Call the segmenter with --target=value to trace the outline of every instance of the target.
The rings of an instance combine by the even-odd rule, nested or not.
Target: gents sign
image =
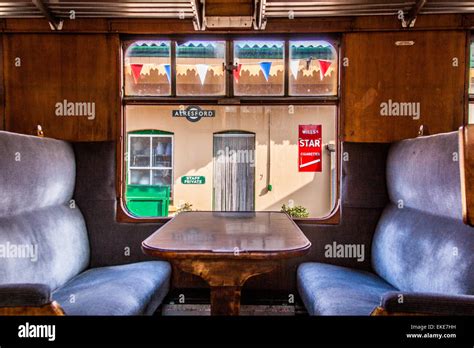
[[[182,176],[181,179],[182,184],[205,184],[205,177],[203,176]]]
[[[299,125],[299,131],[298,148],[299,154],[298,158],[299,172],[322,172],[322,158],[321,154],[322,134],[322,125]]]
[[[201,118],[206,117],[215,117],[215,110],[204,110],[202,109],[198,106],[190,106],[185,109],[175,110],[172,111],[172,116],[175,117],[185,117],[188,121],[193,122],[198,122]]]

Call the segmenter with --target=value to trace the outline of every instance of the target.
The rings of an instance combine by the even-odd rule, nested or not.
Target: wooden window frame
[[[249,33],[248,35],[218,35],[162,36],[158,35],[152,36],[127,36],[122,38],[120,66],[121,78],[120,82],[121,98],[121,113],[120,122],[117,122],[119,138],[116,156],[117,175],[116,182],[117,202],[116,217],[118,222],[137,223],[166,223],[173,217],[135,217],[128,212],[125,202],[125,175],[126,170],[124,161],[126,134],[126,106],[131,105],[175,105],[198,104],[203,106],[230,105],[263,105],[267,106],[280,105],[333,105],[336,109],[336,127],[335,131],[336,137],[335,141],[336,147],[336,192],[335,203],[328,215],[317,218],[293,218],[294,221],[300,224],[324,224],[335,225],[340,223],[341,211],[340,207],[341,167],[340,163],[341,151],[340,131],[341,123],[341,84],[343,72],[341,63],[343,54],[342,41],[338,35],[300,34],[266,37]],[[222,97],[205,96],[193,97],[176,96],[176,65],[175,42],[183,40],[197,40],[201,41],[210,40],[225,40],[227,45],[226,58],[226,66],[233,58],[233,40],[285,40],[285,50],[289,50],[289,41],[308,40],[317,40],[326,41],[332,44],[338,55],[337,95],[333,96],[288,96],[289,87],[288,69],[289,51],[285,55],[285,65],[284,96],[269,96],[249,97],[245,96],[233,97],[233,82],[231,73],[226,73],[226,96]],[[124,89],[124,53],[130,44],[139,40],[143,41],[164,40],[171,40],[171,95],[151,97],[147,96],[125,96]]]

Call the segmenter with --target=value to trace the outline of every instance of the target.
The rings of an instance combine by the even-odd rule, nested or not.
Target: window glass
[[[290,49],[289,62],[288,66],[289,68],[289,94],[296,96],[321,96],[336,95],[338,78],[337,74],[338,66],[337,53],[335,49],[329,42],[323,41],[290,41],[289,45]]]
[[[162,216],[168,216],[168,208],[171,201],[173,185],[173,137],[172,133],[154,130],[143,130],[128,133],[128,152],[126,158],[128,177],[125,194],[128,209],[135,215],[139,217]]]
[[[336,156],[325,146],[336,142],[336,105],[284,105],[262,106],[184,105],[183,109],[176,105],[127,105],[125,114],[130,146],[129,154],[130,176],[126,208],[130,210],[140,208],[145,215],[134,214],[140,216],[172,216],[184,210],[212,210],[239,211],[246,210],[269,211],[281,210],[283,205],[301,217],[323,217],[330,213],[336,201]],[[136,134],[144,128],[166,130],[168,134]],[[182,110],[200,111],[201,118],[188,119]],[[135,193],[136,185],[151,185],[150,192]],[[149,163],[149,170],[146,174],[141,171],[146,167],[144,163]],[[147,145],[150,155],[146,154]],[[147,200],[154,203],[142,203]]]
[[[285,69],[284,56],[284,41],[234,41],[234,63],[233,80],[234,94],[238,96],[261,96],[265,95],[272,96],[279,96],[284,95],[284,73]]]
[[[125,52],[124,63],[124,70],[125,92],[126,96],[163,96],[170,95],[171,91],[171,72],[170,41],[138,41],[131,44]]]
[[[176,90],[178,96],[220,95],[225,95],[225,41],[190,41],[182,43],[177,43],[176,54]]]

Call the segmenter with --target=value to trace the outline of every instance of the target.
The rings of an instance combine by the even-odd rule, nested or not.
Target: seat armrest
[[[433,293],[415,293],[393,292],[388,292],[382,296],[380,308],[389,315],[393,313],[407,313],[433,315],[474,315],[474,296],[470,295],[449,295]]]
[[[0,284],[0,307],[39,307],[52,303],[50,287],[44,284],[29,284],[24,283],[20,284]]]

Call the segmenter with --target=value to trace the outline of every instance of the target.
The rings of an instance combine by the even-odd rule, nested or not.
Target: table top
[[[222,258],[226,257],[235,258],[287,258],[305,254],[311,245],[309,241],[299,228],[287,214],[280,212],[182,212],[164,225],[142,243],[142,249],[147,254],[169,259],[191,257]]]

